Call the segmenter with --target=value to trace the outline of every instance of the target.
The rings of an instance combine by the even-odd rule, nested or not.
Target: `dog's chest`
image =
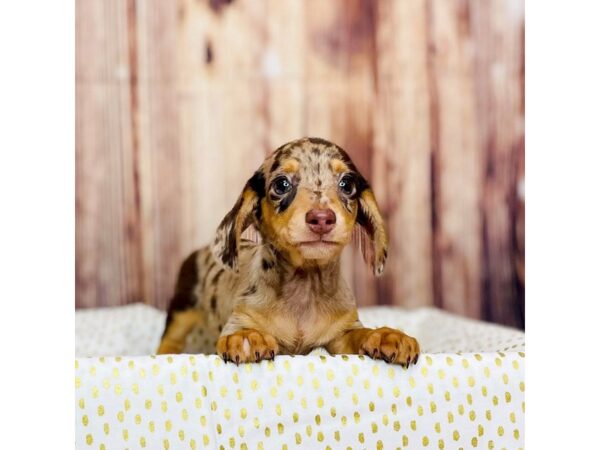
[[[289,353],[299,354],[307,353],[313,348],[328,342],[332,320],[323,303],[323,299],[308,286],[301,285],[289,290],[281,300],[282,307],[277,310],[271,317],[274,334]]]

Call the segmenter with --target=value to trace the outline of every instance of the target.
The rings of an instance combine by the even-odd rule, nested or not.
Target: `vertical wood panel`
[[[183,235],[181,201],[184,194],[181,183],[182,161],[178,125],[178,113],[179,107],[176,88],[177,72],[177,58],[173,49],[177,48],[177,15],[176,2],[165,2],[158,0],[136,0],[135,4],[136,78],[137,108],[134,112],[137,125],[137,155],[141,204],[144,299],[165,309],[172,294],[178,267],[174,260],[186,257],[182,248],[187,236]]]
[[[521,87],[523,67],[523,55],[521,25],[523,19],[521,10],[509,2],[496,0],[486,2],[470,1],[471,19],[475,55],[478,129],[484,171],[482,211],[483,216],[484,278],[484,308],[483,315],[487,320],[500,322],[515,326],[524,326],[523,316],[515,313],[520,310],[516,261],[514,257],[516,216],[518,205],[517,190],[519,161],[523,155],[523,96]]]
[[[266,44],[263,50],[260,64],[263,88],[266,96],[265,109],[266,107],[267,132],[266,147],[270,152],[284,143],[296,139],[306,133],[305,120],[305,65],[306,53],[309,47],[307,39],[306,8],[305,2],[296,0],[269,0],[266,12]]]
[[[133,170],[129,70],[128,13],[125,2],[80,0],[77,5],[76,16],[77,43],[76,50],[76,174],[76,285],[77,289],[76,306],[83,307],[122,304],[140,299],[139,225],[136,213],[135,183]]]
[[[430,72],[432,103],[432,113],[435,123],[433,147],[435,159],[435,211],[437,223],[435,245],[440,287],[438,300],[445,309],[472,317],[479,317],[481,309],[482,259],[481,235],[482,229],[480,210],[482,174],[482,153],[478,147],[472,45],[470,37],[468,6],[465,1],[439,2],[429,0],[430,55]]]
[[[411,307],[433,304],[432,272],[430,165],[430,145],[429,97],[427,77],[427,14],[425,1],[409,1],[405,2],[382,2],[378,3],[377,26],[377,108],[374,122],[375,136],[375,163],[372,177],[381,205],[387,213],[387,224],[390,231],[390,243],[388,264],[385,277],[386,293],[395,304]]]

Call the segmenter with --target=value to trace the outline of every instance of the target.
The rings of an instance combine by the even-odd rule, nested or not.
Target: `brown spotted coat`
[[[364,256],[376,275],[382,274],[387,256],[387,237],[383,221],[372,190],[344,150],[332,143],[318,138],[304,138],[283,145],[270,155],[246,183],[236,203],[220,224],[212,244],[195,252],[186,259],[181,268],[175,294],[170,305],[165,329],[158,353],[219,353],[224,359],[236,362],[253,362],[272,358],[277,354],[305,354],[322,345],[331,353],[358,353],[404,365],[417,361],[419,350],[417,341],[398,330],[387,328],[371,329],[363,327],[358,318],[354,295],[340,274],[340,255],[343,248],[358,234]],[[308,225],[308,211],[333,211],[334,227],[322,236]],[[242,239],[242,234],[249,226],[257,230],[261,242]]]

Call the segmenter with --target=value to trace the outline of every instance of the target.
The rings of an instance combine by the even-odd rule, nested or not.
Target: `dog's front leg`
[[[182,353],[185,347],[187,337],[194,327],[203,322],[203,316],[201,312],[194,308],[183,311],[178,311],[174,312],[161,340],[159,347],[156,354],[177,354]]]
[[[332,354],[366,354],[374,359],[382,359],[389,363],[395,363],[408,367],[409,364],[417,362],[420,350],[418,342],[413,338],[398,330],[386,327],[374,329],[361,327],[345,331],[326,345],[326,349]]]
[[[237,364],[248,362],[259,362],[264,359],[273,359],[279,352],[279,347],[275,338],[271,335],[257,330],[253,328],[243,328],[233,331],[231,327],[226,326],[217,342],[217,353],[226,361],[231,361]]]

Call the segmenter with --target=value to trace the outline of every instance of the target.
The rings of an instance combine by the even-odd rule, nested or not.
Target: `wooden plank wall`
[[[153,0],[76,0],[76,121],[77,307],[117,305],[142,301],[165,309],[181,259],[208,240],[252,172],[269,152],[286,141],[307,135],[325,137],[343,146],[371,181],[387,221],[391,238],[389,263],[383,278],[374,280],[355,249],[347,249],[342,264],[361,305],[394,304],[412,307],[435,305],[466,316],[524,327],[524,296],[523,211],[524,109],[523,0]]]

